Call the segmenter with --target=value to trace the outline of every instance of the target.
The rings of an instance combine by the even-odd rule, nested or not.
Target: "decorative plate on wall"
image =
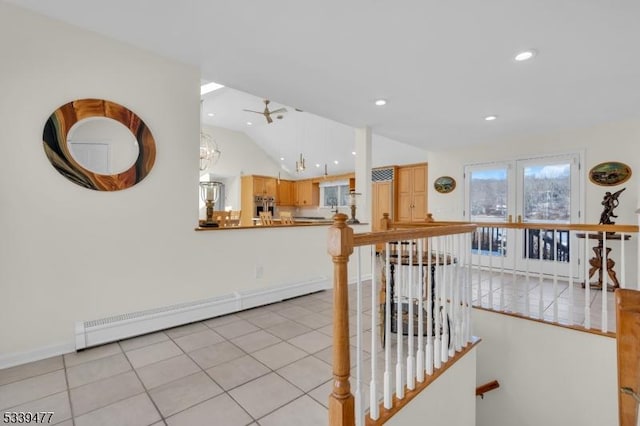
[[[620,162],[603,162],[593,167],[589,172],[589,178],[594,184],[604,186],[613,186],[621,184],[627,181],[631,176],[632,172],[629,166]]]
[[[434,181],[434,187],[437,192],[445,194],[453,191],[456,187],[456,183],[455,179],[449,176],[441,176]]]
[[[136,184],[146,177],[154,165],[156,153],[156,148],[153,136],[146,125],[136,114],[125,107],[116,103],[100,99],[80,99],[68,103],[56,109],[46,122],[43,132],[43,146],[48,159],[57,171],[71,181],[86,188],[101,191],[115,191],[128,188]]]

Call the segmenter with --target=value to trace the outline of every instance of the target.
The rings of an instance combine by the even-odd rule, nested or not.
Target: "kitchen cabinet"
[[[295,204],[294,189],[294,182],[286,180],[281,180],[276,186],[276,204],[279,206],[292,206]]]
[[[253,195],[267,195],[275,197],[276,195],[276,179],[271,177],[257,176],[252,176],[253,182]]]
[[[372,231],[382,231],[380,224],[383,217],[383,213],[388,213],[393,220],[393,181],[388,181],[372,182]]]
[[[319,185],[311,180],[302,180],[294,182],[295,205],[303,207],[308,206],[319,206]]]
[[[397,190],[398,194],[397,199],[397,221],[404,222],[424,222],[427,211],[427,163],[398,167]]]

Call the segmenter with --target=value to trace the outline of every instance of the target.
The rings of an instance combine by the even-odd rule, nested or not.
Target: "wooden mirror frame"
[[[43,146],[48,159],[57,171],[72,182],[89,189],[101,191],[115,191],[128,188],[138,183],[148,175],[154,165],[156,153],[155,141],[151,132],[143,121],[134,113],[125,107],[110,101],[98,99],[80,99],[68,103],[55,110],[45,124],[43,134]],[[92,117],[106,117],[119,122],[129,129],[137,140],[139,150],[138,157],[130,168],[120,173],[109,175],[104,175],[88,170],[76,161],[71,154],[67,141],[69,131],[77,122]]]

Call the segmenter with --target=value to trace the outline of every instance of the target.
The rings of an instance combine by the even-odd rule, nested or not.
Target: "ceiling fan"
[[[271,115],[276,115],[276,119],[282,119],[283,115],[282,114],[287,112],[287,108],[280,108],[273,111],[270,111],[268,106],[270,102],[268,99],[264,99],[265,107],[264,111],[260,112],[260,111],[251,110],[247,109],[243,109],[243,111],[255,113],[259,114],[264,115],[266,119],[269,124],[273,122]]]

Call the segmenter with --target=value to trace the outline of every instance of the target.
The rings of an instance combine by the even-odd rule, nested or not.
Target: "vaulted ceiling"
[[[274,102],[274,106],[289,105],[352,127],[370,126],[375,134],[428,149],[438,150],[584,126],[640,116],[640,92],[637,88],[640,65],[638,54],[640,2],[629,0],[528,0],[449,1],[431,0],[386,1],[382,0],[328,0],[317,2],[283,0],[245,1],[112,0],[103,2],[80,0],[4,0],[199,67],[203,78]],[[520,51],[533,48],[538,52],[532,61],[516,62],[513,57]],[[373,105],[378,97],[388,100],[384,108]],[[493,114],[499,118],[488,123],[483,118]],[[260,109],[260,105],[241,105],[245,108]],[[333,126],[327,126],[328,140]]]

